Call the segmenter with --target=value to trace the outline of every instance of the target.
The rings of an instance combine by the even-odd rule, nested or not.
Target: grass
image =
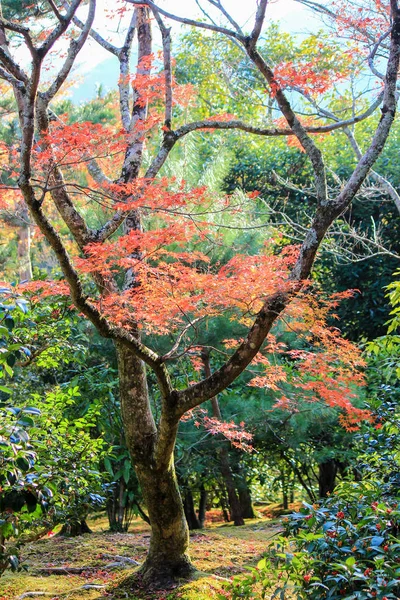
[[[256,563],[265,552],[271,539],[279,530],[279,522],[274,517],[276,512],[269,507],[262,510],[269,516],[247,521],[245,527],[235,527],[230,524],[212,522],[204,530],[191,533],[190,553],[194,564],[200,572],[192,581],[172,591],[149,595],[131,595],[128,584],[129,576],[135,572],[135,568],[104,570],[105,564],[113,562],[113,555],[127,556],[140,562],[144,560],[149,543],[150,529],[142,520],[133,521],[128,534],[109,533],[107,517],[96,517],[89,522],[94,533],[75,538],[48,537],[23,547],[22,558],[29,568],[27,573],[14,574],[7,571],[0,580],[0,600],[14,600],[26,592],[47,592],[46,596],[38,595],[29,597],[38,600],[44,598],[78,600],[122,599],[135,600],[139,598],[165,600],[208,600],[216,597],[222,588],[223,580],[244,571],[245,567]],[[75,567],[92,566],[92,571],[76,575],[44,575],[38,573],[38,569],[50,567]],[[91,588],[76,590],[84,585],[107,587],[100,589]]]

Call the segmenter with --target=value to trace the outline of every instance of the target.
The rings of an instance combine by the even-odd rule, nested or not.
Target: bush
[[[387,398],[396,396],[396,389],[380,387],[381,400],[374,402],[374,424],[365,424],[361,432],[354,437],[359,459],[356,470],[364,478],[360,482],[342,482],[331,497],[319,504],[307,505],[299,512],[283,519],[286,537],[281,536],[265,558],[245,578],[237,577],[229,589],[232,598],[262,598],[335,599],[361,600],[368,599],[388,600],[400,598],[400,494],[399,467],[400,425],[396,403]]]
[[[382,499],[380,486],[367,483],[343,483],[335,494],[322,505],[305,505],[301,511],[283,520],[289,539],[281,536],[270,552],[247,577],[235,579],[231,588],[232,598],[293,598],[294,592],[299,599],[362,599],[376,598],[381,600],[398,599],[400,595],[400,541],[398,537],[400,525],[400,508],[397,498]],[[277,578],[271,579],[271,572],[278,573]],[[272,596],[267,596],[267,591],[273,590]]]

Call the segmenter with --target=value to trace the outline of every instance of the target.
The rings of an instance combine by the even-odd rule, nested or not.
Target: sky
[[[117,60],[92,40],[83,49],[79,55],[73,75],[79,80],[71,90],[71,97],[75,103],[89,99],[95,95],[97,86],[100,82],[105,83],[107,88],[112,89],[116,87],[118,75]],[[296,33],[312,27],[315,22],[309,11],[294,0],[275,0],[270,2],[267,11],[266,25],[272,21],[280,21],[282,29]],[[110,4],[108,0],[97,0],[98,7],[94,28],[105,37],[110,38],[119,46],[122,41],[121,33],[124,28],[124,23],[119,18],[111,20],[107,17],[105,12]],[[256,0],[225,0],[224,7],[245,30],[249,30],[253,22],[257,6]],[[159,0],[159,6],[172,13],[191,18],[197,18],[202,15],[195,0]],[[181,25],[171,22],[174,31],[177,35],[182,29]],[[207,6],[207,2],[203,0],[203,6]],[[85,13],[79,13],[82,19]]]

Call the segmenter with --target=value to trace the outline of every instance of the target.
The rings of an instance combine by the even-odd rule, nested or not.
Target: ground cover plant
[[[107,532],[108,524],[104,514],[88,522],[94,534],[79,538],[60,538],[53,535],[37,543],[26,546],[22,558],[29,566],[29,570],[23,574],[14,575],[10,573],[4,576],[0,585],[1,597],[16,598],[27,592],[47,592],[49,597],[68,597],[72,599],[109,597],[122,598],[126,597],[137,598],[171,598],[195,599],[217,598],[228,578],[232,575],[244,571],[245,565],[254,565],[265,550],[266,545],[281,528],[275,520],[255,519],[239,530],[232,525],[224,525],[220,513],[218,521],[204,532],[197,531],[192,534],[193,559],[202,575],[183,588],[150,593],[144,589],[132,595],[125,582],[137,568],[135,564],[143,561],[148,551],[150,527],[142,521],[134,520],[128,535]],[[50,575],[52,569],[62,571],[55,575]],[[122,562],[123,557],[129,557],[131,561]]]

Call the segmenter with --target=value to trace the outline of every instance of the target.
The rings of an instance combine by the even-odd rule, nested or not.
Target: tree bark
[[[19,210],[19,217],[20,224],[18,228],[18,244],[17,249],[19,273],[20,282],[29,281],[32,279],[32,269],[30,252],[31,248],[31,228],[28,208],[25,203],[23,203]]]
[[[188,555],[189,535],[188,528],[179,491],[174,465],[172,459],[168,468],[153,468],[147,464],[137,465],[137,473],[150,519],[151,529],[150,549],[145,562],[141,569],[145,583],[155,587],[167,586],[178,578],[186,578],[195,570]]]
[[[184,510],[186,519],[188,524],[189,530],[200,529],[201,527],[200,522],[195,512],[193,496],[191,490],[187,488],[184,495]]]
[[[251,495],[250,490],[245,479],[240,479],[238,486],[238,490],[239,500],[241,508],[241,514],[244,519],[246,518],[251,519],[255,518],[255,514],[253,509]]]
[[[242,526],[245,524],[242,516],[240,502],[237,493],[233,474],[229,462],[229,454],[228,449],[225,443],[218,449],[219,467],[227,491],[231,520],[233,520],[235,526]],[[211,374],[211,369],[208,350],[204,350],[201,355],[203,363],[205,376],[210,378]],[[217,397],[213,397],[211,400],[212,410],[212,415],[221,422],[222,416]]]
[[[118,363],[121,407],[127,444],[143,495],[151,526],[150,548],[145,562],[141,568],[144,584],[155,588],[169,585],[178,578],[188,577],[194,570],[188,554],[189,533],[175,471],[173,456],[178,422],[165,420],[159,423],[157,430],[150,407],[145,367],[143,362],[122,344],[116,343]]]
[[[320,498],[324,498],[330,495],[334,491],[337,472],[337,462],[333,459],[331,459],[319,464],[319,475],[318,479],[319,485],[319,494]]]
[[[204,527],[206,515],[206,509],[208,492],[205,490],[204,485],[202,485],[200,491],[200,500],[199,505],[198,518],[201,530]]]

